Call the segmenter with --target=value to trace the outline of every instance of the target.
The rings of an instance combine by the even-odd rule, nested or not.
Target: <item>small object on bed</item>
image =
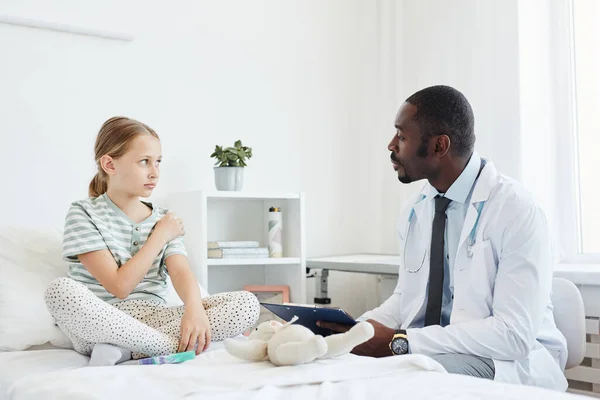
[[[191,360],[195,358],[195,351],[186,351],[188,352],[177,353],[168,355],[151,357],[137,360],[139,365],[150,365],[171,364],[175,364],[180,363]]]
[[[317,360],[341,356],[349,353],[354,347],[371,339],[374,334],[374,327],[369,322],[361,322],[354,325],[348,332],[326,336],[316,335],[309,329],[299,324],[293,324],[299,319],[295,315],[290,321],[284,324],[277,321],[267,321],[260,324],[249,336],[247,340],[226,339],[224,343],[226,350],[233,356],[249,361],[264,361],[268,360],[273,364],[279,366],[304,364]]]

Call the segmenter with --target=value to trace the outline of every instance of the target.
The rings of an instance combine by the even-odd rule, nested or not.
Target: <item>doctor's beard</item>
[[[396,158],[395,153],[392,152],[390,155],[390,159],[395,163],[398,164],[398,169],[396,170],[398,179],[401,183],[403,183],[407,184],[412,182],[413,181],[411,177],[407,174],[403,164]]]

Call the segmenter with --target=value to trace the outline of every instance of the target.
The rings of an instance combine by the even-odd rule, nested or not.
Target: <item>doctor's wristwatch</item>
[[[406,330],[401,329],[397,330],[393,337],[389,345],[390,349],[394,355],[400,355],[407,354],[409,349],[409,345]]]

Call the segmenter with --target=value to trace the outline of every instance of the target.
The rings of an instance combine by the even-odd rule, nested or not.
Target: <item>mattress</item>
[[[378,359],[350,355],[293,367],[276,367],[268,362],[246,362],[233,357],[218,346],[211,346],[211,350],[191,361],[177,365],[142,366],[134,365],[121,365],[113,367],[84,367],[89,360],[71,350],[41,350],[29,352],[0,353],[1,380],[5,398],[13,400],[58,398],[63,399],[171,399],[175,398],[198,399],[206,398],[217,399],[342,399],[346,400],[375,398],[380,399],[415,398],[440,399],[533,399],[556,400],[581,398],[578,396],[531,387],[504,384],[476,378],[447,374],[436,362],[425,356],[411,355]]]

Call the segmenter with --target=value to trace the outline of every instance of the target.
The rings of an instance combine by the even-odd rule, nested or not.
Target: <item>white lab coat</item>
[[[429,271],[429,257],[434,201],[423,201],[425,191],[415,197],[401,213],[398,226],[400,242],[400,260],[398,284],[393,294],[379,307],[364,314],[359,320],[372,318],[390,327],[407,329],[411,353],[430,355],[448,353],[471,354],[494,360],[496,381],[534,385],[564,391],[568,385],[563,373],[567,357],[566,341],[555,325],[552,312],[551,293],[553,266],[549,233],[543,212],[519,184],[499,174],[488,160],[474,188],[461,234],[454,264],[454,297],[450,323],[447,327],[433,326],[410,329],[416,314],[421,312],[426,296]],[[484,202],[479,214],[477,206]]]

